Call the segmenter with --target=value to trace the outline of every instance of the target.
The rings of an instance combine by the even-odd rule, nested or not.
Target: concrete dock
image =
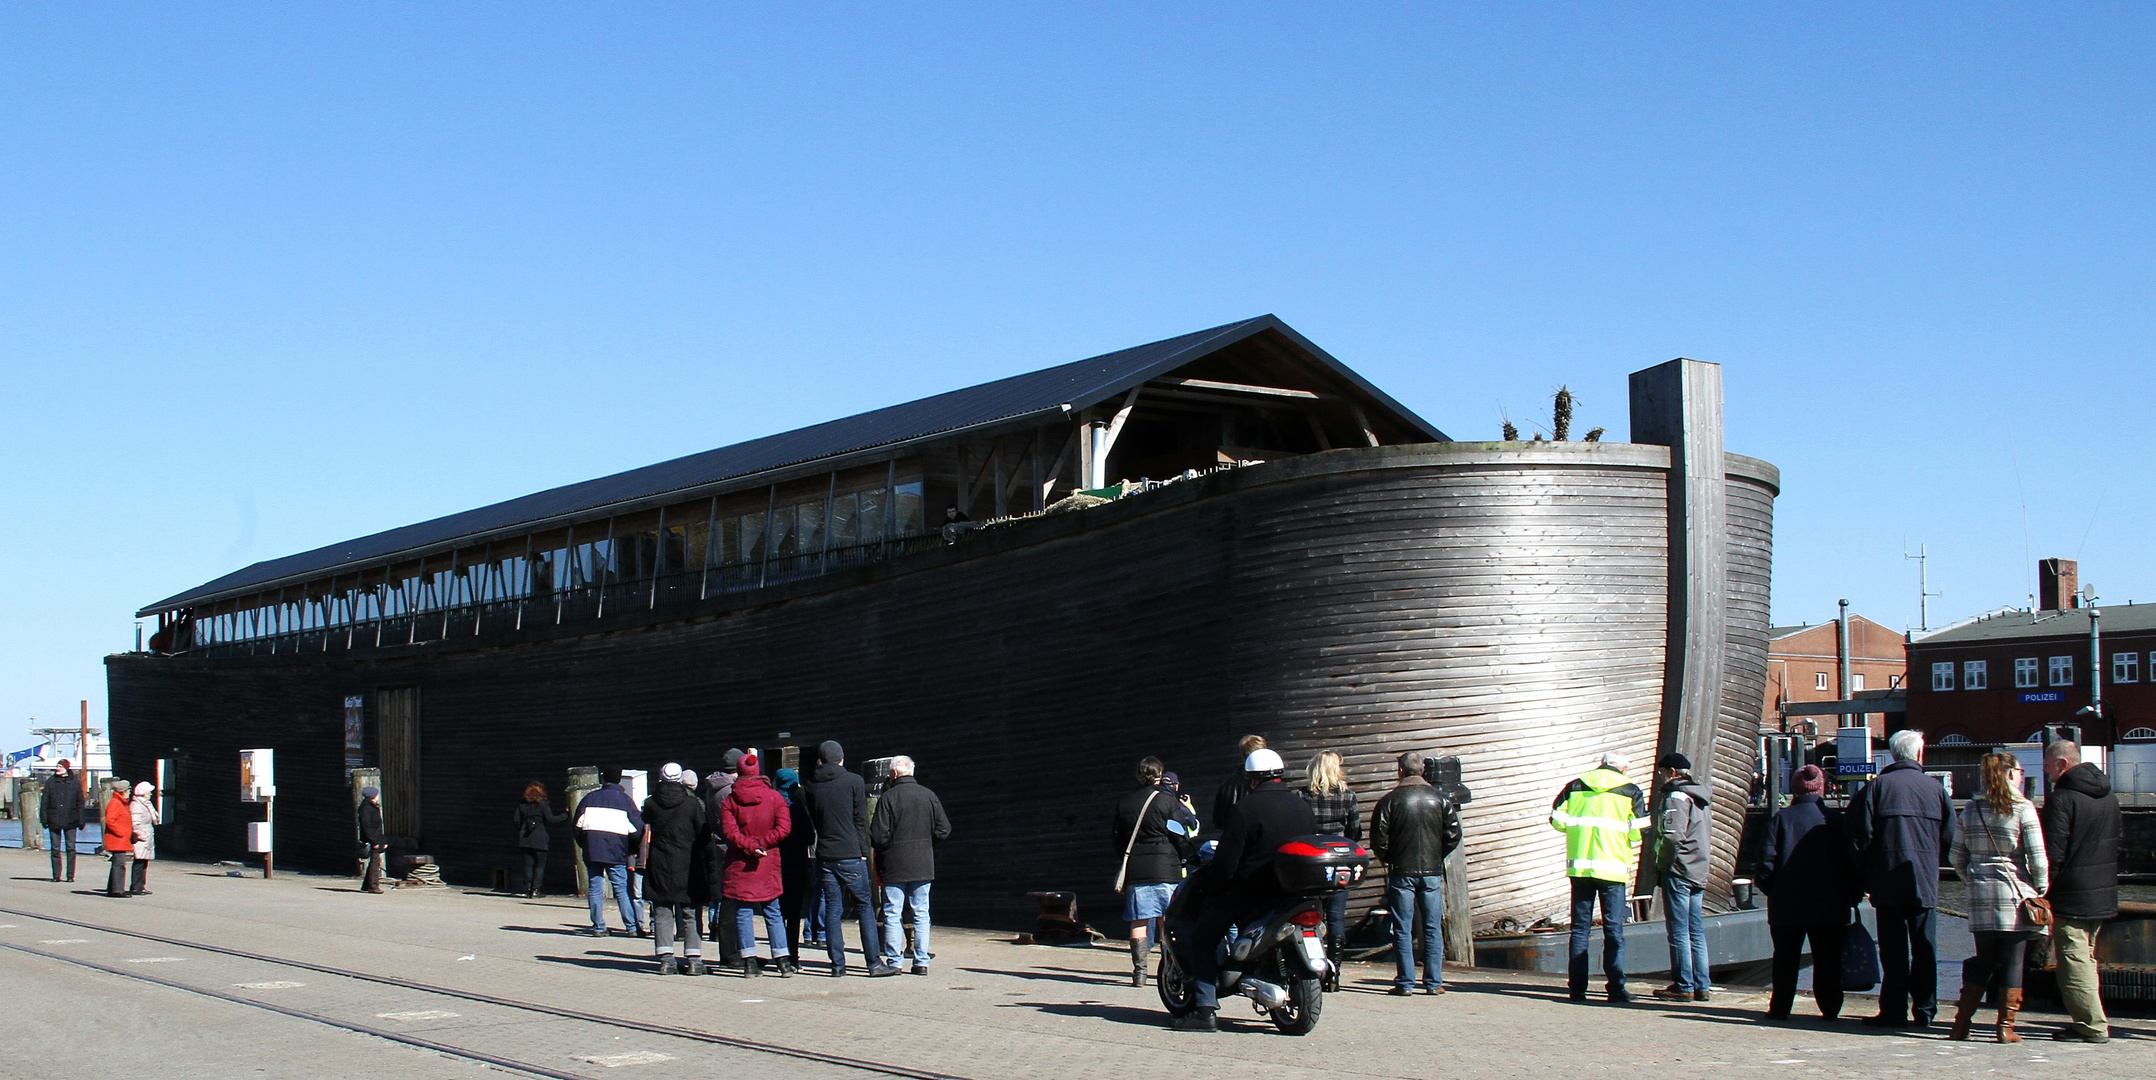
[[[1012,933],[938,928],[932,975],[829,979],[818,962],[796,978],[658,978],[647,939],[578,937],[587,916],[580,898],[525,899],[449,888],[360,895],[352,879],[261,873],[170,861],[154,864],[150,896],[118,900],[102,897],[104,861],[85,858],[74,886],[50,883],[43,853],[0,849],[0,972],[10,1000],[0,1019],[0,1076],[82,1075],[86,1070],[147,1077],[471,1077],[484,1075],[821,1077],[889,1075],[995,1080],[1049,1077],[1169,1078],[1244,1076],[1271,1078],[1760,1075],[1855,1077],[1976,1076],[2144,1077],[2156,1070],[2156,1020],[2115,1017],[2114,1042],[2100,1047],[2049,1041],[2057,1016],[2025,1014],[2026,1043],[1949,1042],[1942,1026],[1923,1033],[1878,1033],[1855,1023],[1875,1002],[1855,995],[1841,1024],[1821,1025],[1804,999],[1793,1024],[1760,1025],[1764,991],[1733,988],[1700,1005],[1567,1003],[1560,978],[1449,968],[1447,995],[1389,998],[1390,965],[1354,965],[1311,1037],[1282,1037],[1240,1001],[1223,1006],[1228,1029],[1210,1036],[1168,1032],[1154,992],[1127,986],[1127,950],[1014,945]]]

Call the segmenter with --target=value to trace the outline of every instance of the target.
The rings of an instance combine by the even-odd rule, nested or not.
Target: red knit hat
[[[743,777],[759,776],[759,760],[756,754],[746,754],[739,760],[739,775]]]

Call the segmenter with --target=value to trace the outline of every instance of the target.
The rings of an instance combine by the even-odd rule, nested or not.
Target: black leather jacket
[[[1373,810],[1369,833],[1372,852],[1385,863],[1390,875],[1442,875],[1444,860],[1463,839],[1458,807],[1435,787],[1419,777],[1407,777],[1393,790],[1385,795]]]

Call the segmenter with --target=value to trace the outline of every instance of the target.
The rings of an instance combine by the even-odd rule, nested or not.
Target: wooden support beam
[[[1372,429],[1365,413],[1359,404],[1350,403],[1350,408],[1368,446],[1375,447],[1380,445],[1380,441]]]
[[[1032,510],[1037,511],[1045,508],[1043,484],[1044,480],[1042,454],[1043,429],[1035,428],[1029,450],[1032,477],[1030,487],[1032,495]]]
[[[1209,380],[1164,377],[1153,380],[1156,385],[1189,389],[1307,400],[1333,399],[1333,395],[1304,390]]]
[[[994,476],[994,516],[1000,518],[1008,515],[1008,494],[1005,481],[1006,473],[1002,450],[1002,441],[999,436],[992,444],[990,452],[990,463]]]
[[[1047,478],[1040,488],[1040,502],[1044,506],[1048,503],[1055,487],[1062,479],[1066,466],[1070,464],[1073,455],[1079,444],[1079,429],[1074,427],[1066,439],[1062,448],[1048,472]]]

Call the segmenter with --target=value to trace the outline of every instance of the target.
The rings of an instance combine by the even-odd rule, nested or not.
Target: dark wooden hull
[[[140,777],[159,756],[181,760],[165,851],[188,858],[238,858],[251,808],[238,802],[237,750],[277,748],[279,865],[348,870],[353,830],[342,756],[343,699],[411,685],[422,692],[420,844],[452,881],[479,883],[514,862],[510,813],[526,780],[543,779],[558,794],[570,766],[650,768],[675,760],[709,772],[727,747],[842,740],[852,762],[905,752],[945,802],[956,830],[938,854],[937,916],[960,924],[1020,925],[1028,890],[1076,889],[1088,919],[1113,921],[1111,805],[1149,752],[1181,774],[1203,817],[1233,766],[1238,735],[1265,732],[1297,771],[1318,748],[1342,751],[1367,809],[1390,783],[1390,757],[1405,749],[1462,754],[1475,796],[1466,818],[1477,923],[1547,914],[1563,903],[1561,841],[1544,821],[1553,794],[1607,747],[1651,759],[1659,717],[1668,580],[1667,449],[1623,444],[1523,447],[1457,443],[1343,450],[1226,472],[1099,507],[981,530],[948,549],[713,601],[701,610],[369,650],[203,659],[124,655],[108,659],[116,769]],[[1732,865],[1763,683],[1773,467],[1731,457],[1730,648],[1717,772],[1717,872]],[[557,832],[554,886],[566,882],[568,838]]]

